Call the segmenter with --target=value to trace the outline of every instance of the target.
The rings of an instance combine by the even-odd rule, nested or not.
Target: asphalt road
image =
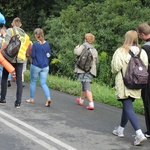
[[[6,103],[5,105],[0,105],[0,150],[150,150],[150,140],[148,140],[141,145],[143,146],[133,146],[134,137],[135,133],[129,121],[125,131],[125,138],[119,138],[113,135],[112,134],[112,129],[119,124],[121,115],[121,109],[116,108],[111,106],[100,103],[95,102],[95,111],[86,110],[86,106],[89,104],[86,100],[84,106],[77,105],[75,99],[76,97],[59,91],[51,90],[52,103],[50,108],[45,108],[45,97],[41,87],[38,86],[36,91],[35,102],[34,104],[30,104],[25,102],[26,99],[29,98],[29,84],[26,84],[23,91],[23,98],[21,108],[19,109],[14,108],[15,94],[16,88],[16,84],[12,81],[12,86],[8,89]],[[145,131],[145,123],[144,116],[138,115],[138,117],[142,130]]]

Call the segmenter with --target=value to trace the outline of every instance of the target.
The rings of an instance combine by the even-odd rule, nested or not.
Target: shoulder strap
[[[11,30],[12,36],[14,36],[14,31],[12,27]]]
[[[141,51],[142,51],[140,47],[140,52],[138,53],[138,57],[140,57]]]
[[[150,46],[150,41],[147,42],[142,46],[146,45]]]
[[[130,50],[129,49],[129,54],[132,56],[130,57],[134,57],[134,53]]]
[[[129,49],[129,53],[133,58],[135,56],[133,52],[130,50]],[[138,54],[136,55],[139,57],[140,57],[141,51],[141,47],[140,50]]]
[[[44,46],[40,44],[42,47],[46,55],[46,50]]]
[[[13,28],[15,27],[11,28],[12,32],[12,36],[16,35],[16,30]]]
[[[45,53],[46,55],[47,53],[45,47],[43,45],[39,43],[44,51]]]

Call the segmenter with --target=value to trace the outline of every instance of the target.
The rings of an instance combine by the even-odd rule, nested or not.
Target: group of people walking
[[[51,54],[51,49],[49,44],[44,38],[44,33],[42,29],[40,28],[36,28],[34,32],[35,37],[36,41],[32,43],[29,38],[24,40],[21,40],[21,45],[24,41],[27,43],[25,53],[22,49],[22,51],[20,46],[19,52],[21,51],[15,59],[11,62],[10,62],[13,67],[15,68],[16,80],[17,89],[16,92],[16,99],[14,104],[15,108],[20,108],[22,100],[22,95],[24,83],[24,74],[23,74],[26,69],[25,68],[24,63],[26,60],[21,58],[26,58],[26,56],[30,56],[32,59],[32,63],[30,67],[30,94],[29,99],[26,100],[27,103],[34,103],[34,99],[36,88],[36,84],[38,76],[39,76],[40,81],[41,85],[46,97],[46,101],[45,105],[46,107],[50,107],[51,100],[50,91],[46,83],[47,78],[49,71],[49,58]],[[26,33],[21,27],[22,26],[21,19],[17,17],[12,22],[12,27],[10,28],[7,29],[3,44],[0,50],[1,53],[8,45],[10,40],[13,35],[11,31],[12,31],[12,28],[14,29],[19,36],[24,37],[25,37]],[[9,74],[9,73],[4,66],[2,72],[1,86],[1,90],[0,103],[6,103],[7,85],[7,81]],[[3,29],[6,22],[5,18],[0,12],[0,29]],[[19,54],[22,55],[20,59]]]
[[[150,26],[146,23],[142,23],[144,24],[139,25],[137,29],[137,31],[135,30],[126,31],[125,38],[123,45],[116,50],[112,58],[111,65],[111,70],[115,75],[115,86],[117,98],[117,100],[121,102],[123,107],[122,110],[121,121],[119,125],[114,129],[112,133],[117,136],[123,138],[124,136],[124,131],[126,124],[127,124],[129,120],[134,129],[136,134],[135,138],[134,145],[138,146],[139,145],[148,138],[150,138],[150,91],[149,93],[150,87],[150,77],[149,75],[148,84],[141,90],[140,88],[139,90],[133,89],[129,89],[124,85],[122,73],[123,71],[123,75],[125,74],[131,55],[129,54],[129,50],[131,50],[135,56],[139,54],[141,48],[141,50],[140,57],[147,68],[150,75],[150,69],[149,65],[150,61]],[[92,82],[92,78],[97,75],[96,74],[96,65],[98,61],[98,55],[97,51],[92,44],[93,43],[95,38],[93,34],[89,33],[88,33],[86,34],[85,35],[85,40],[83,44],[79,46],[79,45],[75,47],[74,52],[74,54],[78,56],[81,55],[82,51],[83,51],[85,46],[89,47],[91,50],[93,57],[93,63],[90,71],[86,72],[82,70],[76,65],[75,68],[75,73],[77,73],[77,77],[79,81],[80,81],[82,86],[81,95],[79,98],[75,98],[78,105],[83,106],[84,104],[84,99],[87,98],[89,102],[89,106],[85,107],[89,110],[94,110],[94,103],[92,93],[90,87],[90,83]],[[145,119],[147,130],[143,135],[143,133],[141,129],[136,115],[134,111],[133,104],[134,101],[141,98],[141,94],[142,92],[142,97],[144,104],[145,115]],[[142,40],[144,40],[147,42],[141,47],[139,44],[138,40],[139,36]]]
[[[146,22],[138,26],[137,30],[133,30],[127,31],[125,35],[125,39],[123,45],[117,49],[113,55],[111,63],[111,70],[115,75],[115,86],[117,98],[122,104],[122,112],[120,124],[113,130],[113,134],[119,137],[124,138],[124,129],[129,120],[134,129],[136,134],[134,145],[139,145],[148,138],[150,138],[150,84],[150,76],[149,77],[148,84],[141,90],[132,89],[128,89],[124,84],[122,75],[121,71],[125,74],[129,61],[131,57],[128,50],[130,50],[136,55],[138,54],[141,48],[141,52],[140,56],[143,62],[148,69],[149,75],[150,73],[150,69],[149,65],[150,61],[150,27]],[[49,58],[51,54],[51,49],[49,44],[44,38],[44,31],[40,28],[34,29],[35,41],[27,47],[27,53],[24,55],[31,56],[32,62],[30,66],[30,94],[29,99],[26,100],[27,103],[34,103],[35,101],[34,96],[35,98],[36,86],[37,78],[39,77],[42,88],[45,94],[46,100],[45,106],[50,108],[51,100],[51,96],[50,91],[46,83],[47,78],[49,71]],[[74,52],[75,56],[80,56],[82,52],[86,47],[90,48],[93,58],[92,66],[89,72],[85,72],[76,65],[74,70],[77,75],[77,78],[81,83],[82,88],[80,97],[75,99],[78,105],[83,106],[85,98],[87,98],[90,104],[86,107],[88,111],[89,110],[94,110],[94,104],[92,92],[90,87],[93,77],[95,77],[97,73],[96,70],[96,66],[98,62],[98,53],[93,44],[95,37],[92,33],[86,33],[83,44],[75,47]],[[18,58],[10,63],[14,66],[16,73],[16,82],[17,86],[15,107],[20,109],[22,98],[23,83],[22,80],[23,60]],[[143,133],[138,122],[138,120],[133,107],[133,103],[136,99],[141,98],[141,94],[144,103],[145,119],[147,130],[145,133]],[[8,71],[4,67],[2,75],[0,103],[6,103],[7,83],[8,75],[9,75]],[[24,30],[21,28],[22,24],[20,18],[15,18],[12,23],[12,27],[16,30],[21,34],[26,34]],[[6,48],[12,36],[10,28],[8,28],[6,32],[5,39],[5,43],[2,45],[1,52]],[[139,37],[146,42],[142,47],[139,45],[138,40]],[[1,16],[0,23],[0,27],[1,29],[6,22]]]

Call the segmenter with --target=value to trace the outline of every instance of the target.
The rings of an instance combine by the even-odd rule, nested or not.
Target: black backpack
[[[148,81],[148,77],[149,75],[147,71],[146,67],[140,57],[141,52],[141,48],[140,51],[138,55],[136,56],[135,56],[130,49],[129,53],[131,56],[131,58],[128,65],[125,75],[125,77],[123,77],[123,80],[126,87],[130,89],[140,89],[144,88]],[[123,75],[122,71],[121,69],[122,77]]]
[[[93,60],[93,56],[91,52],[91,49],[90,48],[85,46],[85,47],[82,51],[80,56],[78,58],[76,64],[78,68],[86,72],[89,72],[92,66]]]
[[[3,56],[10,62],[11,62],[17,57],[21,44],[21,42],[19,38],[19,35],[16,35],[15,29],[13,28],[14,35],[12,36],[7,47],[2,51]]]

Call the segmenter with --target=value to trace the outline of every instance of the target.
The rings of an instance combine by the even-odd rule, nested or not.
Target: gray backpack
[[[10,62],[11,62],[17,57],[21,44],[21,42],[19,38],[19,35],[17,35],[14,28],[13,29],[14,35],[12,36],[7,47],[2,51],[3,56]]]
[[[93,56],[91,52],[91,49],[90,48],[85,46],[85,47],[82,52],[80,56],[79,56],[77,61],[76,64],[78,68],[86,72],[89,72],[92,66],[93,60]]]
[[[148,77],[149,75],[147,71],[146,67],[140,57],[141,52],[141,48],[140,51],[138,55],[136,57],[131,51],[130,49],[129,53],[131,56],[131,58],[128,65],[125,75],[123,78],[124,84],[127,88],[132,89],[140,89],[144,88],[148,81]],[[122,77],[123,75],[122,71],[121,69]]]

